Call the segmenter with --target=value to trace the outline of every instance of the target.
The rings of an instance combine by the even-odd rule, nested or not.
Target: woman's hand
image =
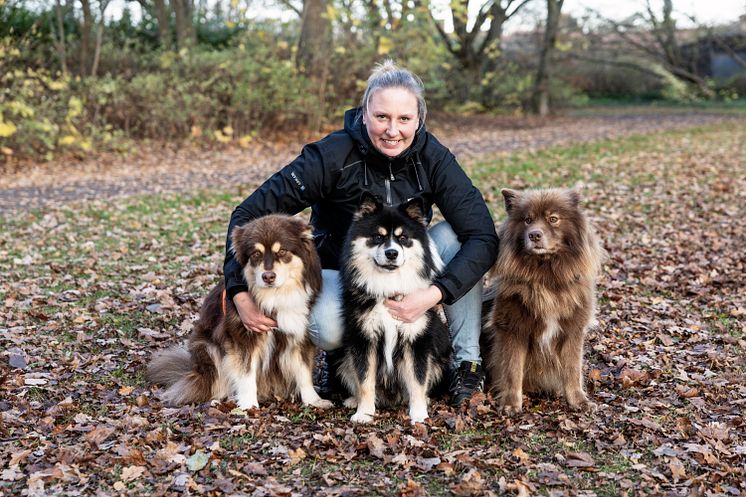
[[[412,323],[424,315],[430,309],[439,303],[443,297],[439,288],[432,284],[429,288],[411,293],[407,295],[401,296],[399,300],[394,298],[386,299],[383,303],[388,309],[393,318],[404,323]]]
[[[238,312],[242,322],[245,328],[250,331],[260,333],[265,333],[278,326],[276,321],[264,315],[261,310],[248,292],[240,292],[235,295],[232,300]]]

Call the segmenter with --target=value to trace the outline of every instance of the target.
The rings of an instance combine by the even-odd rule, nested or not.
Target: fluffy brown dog
[[[572,409],[586,409],[592,407],[585,392],[582,378],[584,337],[595,312],[595,285],[604,252],[579,206],[579,196],[575,191],[555,189],[520,192],[504,188],[502,192],[508,217],[499,228],[500,252],[493,273],[496,279],[495,298],[485,329],[488,346],[485,356],[488,375],[500,407],[508,413],[521,412],[523,392],[541,391],[564,397]]]
[[[188,343],[188,348],[174,347],[156,355],[147,370],[151,381],[169,386],[163,396],[166,401],[178,404],[201,402],[235,395],[240,408],[258,407],[258,400],[274,397],[289,398],[299,393],[302,403],[324,408],[331,407],[332,403],[319,397],[311,383],[315,349],[307,334],[309,311],[321,288],[321,268],[309,226],[300,219],[284,215],[269,215],[233,229],[232,240],[236,258],[244,269],[245,280],[254,299],[266,314],[277,320],[278,328],[266,333],[256,333],[245,330],[234,304],[225,298],[223,283],[218,284],[206,298]]]

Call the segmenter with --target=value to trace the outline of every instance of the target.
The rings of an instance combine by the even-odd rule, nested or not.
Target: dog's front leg
[[[584,329],[577,329],[575,330],[569,330],[567,339],[559,352],[559,359],[560,375],[562,383],[562,390],[570,408],[576,410],[594,410],[595,404],[589,400],[585,392],[582,375],[583,363],[583,347]]]
[[[400,377],[406,388],[409,398],[409,413],[411,425],[423,421],[428,418],[427,405],[427,364],[428,358],[424,358],[424,364],[419,364],[420,368],[417,369],[411,348],[408,348],[403,355],[403,363],[400,372]],[[421,369],[419,376],[418,369]]]
[[[244,409],[258,408],[258,391],[257,378],[260,352],[258,347],[251,355],[247,364],[234,356],[227,356],[228,363],[226,368],[228,372],[230,382],[236,395],[237,404],[239,408]]]
[[[499,407],[507,414],[519,413],[522,409],[524,376],[528,351],[528,344],[526,338],[511,331],[503,331],[504,335],[499,337],[496,344],[502,352],[498,368]]]
[[[351,421],[358,423],[365,424],[372,422],[375,412],[376,375],[377,369],[377,356],[375,347],[369,347],[366,359],[356,370],[356,380],[357,412],[351,417]]]
[[[333,407],[333,403],[320,397],[314,388],[312,378],[312,373],[311,369],[313,360],[307,361],[303,356],[302,345],[293,345],[288,347],[283,354],[281,361],[283,372],[286,378],[293,378],[296,386],[300,394],[302,404],[325,409]]]

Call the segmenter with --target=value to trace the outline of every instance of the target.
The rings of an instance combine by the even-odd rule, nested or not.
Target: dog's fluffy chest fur
[[[412,323],[405,323],[395,320],[381,298],[367,311],[362,313],[359,319],[361,331],[372,341],[383,339],[386,365],[390,372],[393,368],[393,356],[397,345],[400,341],[411,342],[427,329],[428,319],[427,313]]]
[[[309,301],[313,292],[306,288],[295,287],[287,290],[279,289],[267,289],[253,288],[252,292],[257,302],[265,314],[274,318],[277,322],[280,331],[298,340],[302,340],[305,336],[308,324],[309,314]]]

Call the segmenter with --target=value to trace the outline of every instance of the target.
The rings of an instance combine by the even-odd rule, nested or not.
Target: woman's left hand
[[[442,298],[442,294],[439,288],[432,284],[429,288],[411,293],[403,296],[398,300],[391,298],[385,300],[384,304],[387,308],[394,319],[406,323],[412,323],[421,317],[431,308],[438,304]]]

